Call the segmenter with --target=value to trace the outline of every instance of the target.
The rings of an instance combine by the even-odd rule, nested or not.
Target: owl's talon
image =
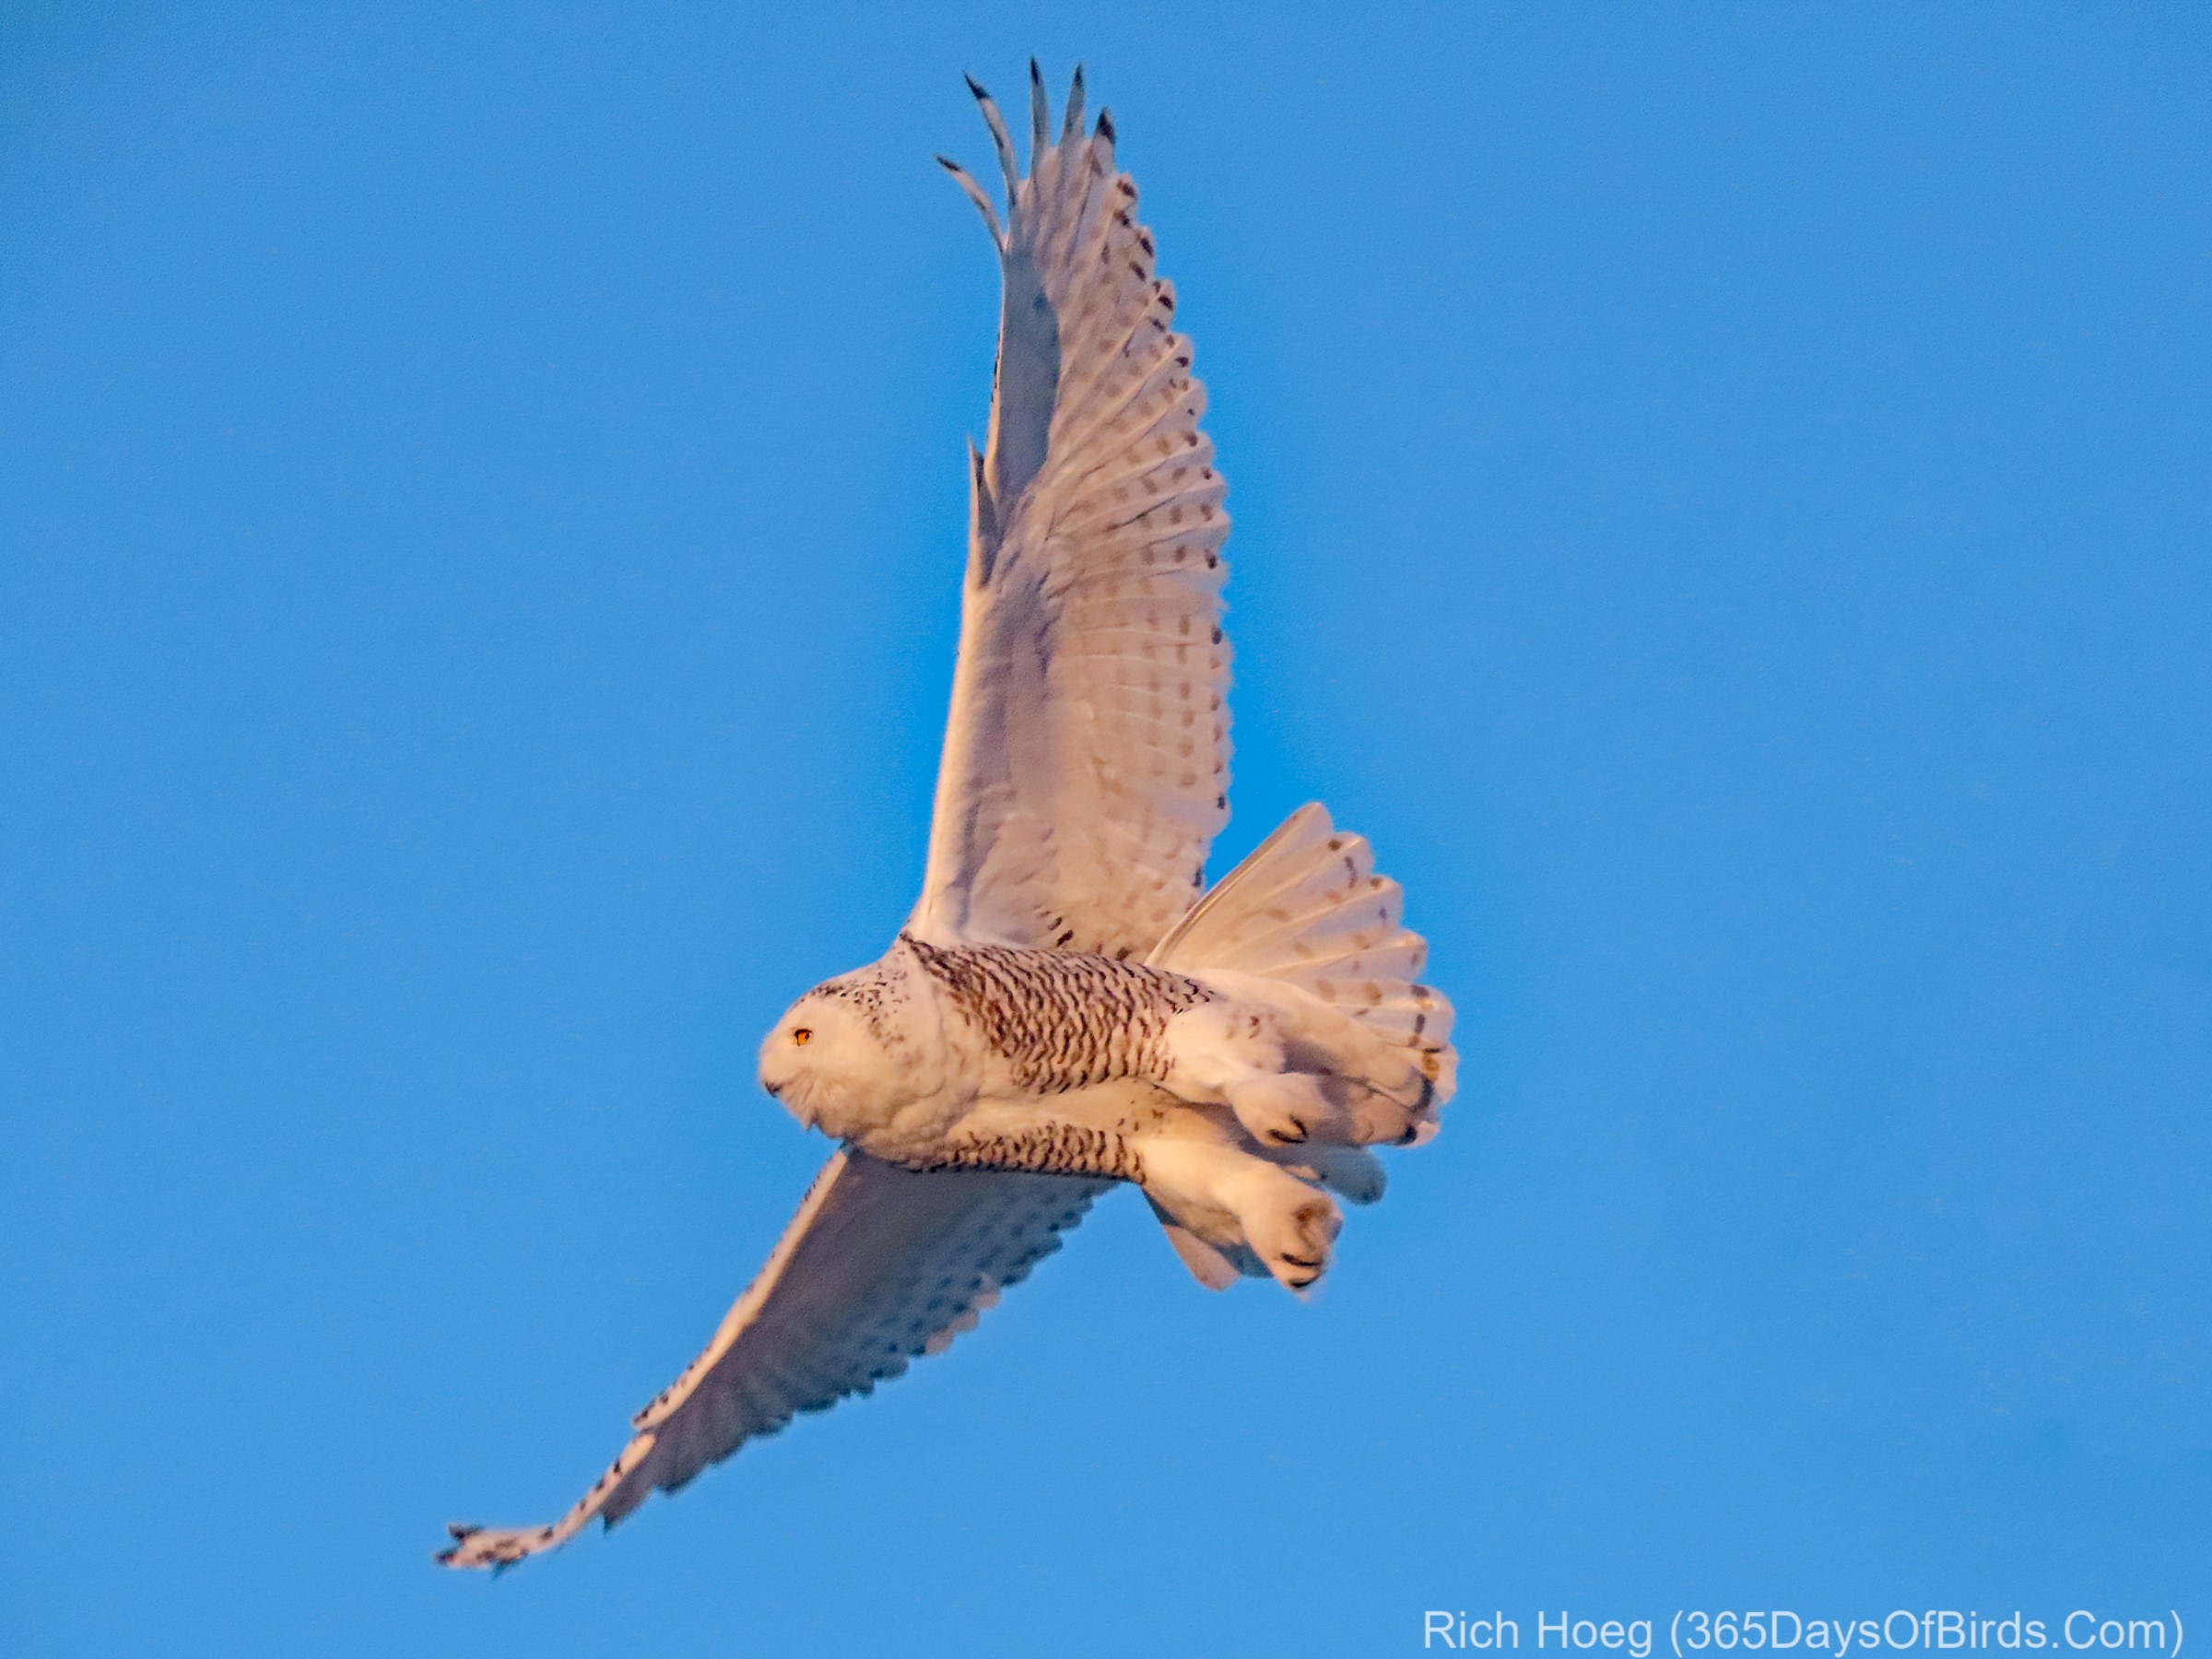
[[[1271,1074],[1230,1084],[1224,1091],[1242,1128],[1263,1146],[1271,1148],[1301,1144],[1312,1135],[1312,1125],[1324,1119],[1326,1107],[1312,1078],[1295,1074]]]

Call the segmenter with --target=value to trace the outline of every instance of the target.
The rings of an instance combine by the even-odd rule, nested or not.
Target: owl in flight
[[[1249,1275],[1302,1292],[1324,1272],[1345,1200],[1373,1202],[1384,1183],[1372,1147],[1425,1141],[1454,1086],[1450,1004],[1418,981],[1425,943],[1401,924],[1399,886],[1374,873],[1368,844],[1307,805],[1208,891],[1202,877],[1208,843],[1226,819],[1229,653],[1221,630],[1225,488],[1200,421],[1206,402],[1130,179],[1117,169],[1110,115],[1085,130],[1079,70],[1055,141],[1032,64],[1030,168],[1024,177],[1000,111],[971,81],[1006,181],[1006,218],[967,172],[943,163],[981,210],[1001,260],[1003,304],[988,443],[970,459],[971,521],[958,660],[921,899],[884,957],[806,993],[760,1047],[760,1081],[799,1121],[840,1143],[768,1261],[698,1358],[633,1419],[634,1437],[590,1490],[556,1524],[515,1530],[453,1525],[446,1565],[500,1568],[562,1544],[596,1515],[608,1526],[803,1411],[819,1411],[946,1347],[1119,1181],[1140,1188],[1183,1265],[1210,1289]]]

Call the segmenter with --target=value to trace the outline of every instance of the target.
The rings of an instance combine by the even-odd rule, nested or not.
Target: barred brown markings
[[[1036,1173],[1092,1176],[1142,1182],[1144,1171],[1141,1159],[1121,1135],[1071,1124],[1055,1124],[1011,1135],[956,1143],[914,1169],[931,1172],[967,1169],[1012,1170]]]
[[[989,946],[933,947],[907,935],[907,941],[932,977],[945,986],[962,1013],[977,1026],[992,1051],[1010,1062],[1018,1084],[1043,1092],[1059,1092],[1122,1077],[1164,1078],[1169,1065],[1162,1040],[1168,1021],[1178,1012],[1211,998],[1202,986],[1183,976],[1099,954]]]

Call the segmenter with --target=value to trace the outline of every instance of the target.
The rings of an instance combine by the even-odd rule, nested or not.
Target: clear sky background
[[[16,4],[0,25],[0,1218],[9,1488],[0,1542],[0,1649],[31,1655],[1414,1653],[1430,1607],[1638,1618],[1694,1606],[2192,1614],[2211,1641],[2212,561],[2206,560],[2212,18],[2188,4],[679,6]],[[1112,103],[1207,381],[1232,509],[1239,769],[1226,859],[1312,796],[1373,838],[1462,1012],[1463,1094],[1308,1307],[1265,1284],[1202,1293],[1124,1193],[952,1352],[497,1583],[432,1570],[443,1522],[547,1520],[587,1483],[753,1272],[824,1154],[753,1083],[757,1037],[797,990],[879,952],[913,896],[953,647],[966,436],[984,423],[996,276],[982,230],[930,156],[990,157],[959,74],[1016,93],[1029,53]]]

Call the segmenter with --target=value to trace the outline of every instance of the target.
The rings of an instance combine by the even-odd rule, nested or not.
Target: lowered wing
[[[1032,65],[1031,172],[1022,177],[1000,112],[976,88],[1007,183],[1004,225],[982,188],[947,161],[982,212],[1001,255],[1004,297],[989,443],[972,465],[971,547],[964,586],[961,637],[924,888],[909,930],[932,943],[986,942],[1142,956],[1191,906],[1210,841],[1226,818],[1229,652],[1220,630],[1225,488],[1199,421],[1206,404],[1187,338],[1172,330],[1173,290],[1154,274],[1154,240],[1135,218],[1135,186],[1116,167],[1110,117],[1085,132],[1079,72],[1056,142],[1049,136],[1047,102]]]
[[[657,1490],[674,1491],[751,1439],[781,1430],[797,1412],[818,1411],[903,1371],[913,1358],[940,1351],[1058,1243],[1109,1183],[1084,1179],[990,1171],[912,1172],[848,1147],[825,1166],[759,1275],[731,1309],[705,1350],[633,1420],[634,1437],[587,1493],[555,1524],[519,1529],[449,1528],[455,1542],[437,1558],[448,1566],[503,1568],[563,1543],[596,1516],[611,1527]]]

